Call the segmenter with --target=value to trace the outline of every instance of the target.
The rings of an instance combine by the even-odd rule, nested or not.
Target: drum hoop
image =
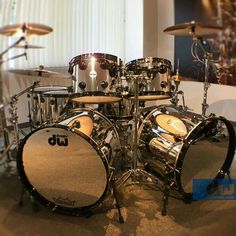
[[[172,94],[172,92],[166,92],[159,90],[157,91],[142,91],[138,93],[138,96],[146,96],[151,95],[149,96],[156,95],[161,95],[165,96],[163,95],[171,96]],[[133,97],[134,95],[135,94],[129,93],[127,96]]]
[[[82,112],[84,111],[87,112],[91,112],[97,114],[99,116],[100,116],[110,124],[114,129],[116,136],[119,147],[120,149],[120,140],[119,135],[113,123],[105,116],[101,113],[95,110],[88,108],[76,108],[71,110],[67,113],[70,114],[70,111],[72,115],[74,110],[74,112]],[[95,140],[94,143],[96,143]]]
[[[70,97],[72,99],[77,97],[90,96],[105,96],[110,97],[108,96],[113,97],[121,97],[121,94],[116,92],[110,92],[106,93],[101,91],[85,91],[87,92],[77,93],[71,94]]]
[[[153,110],[145,117],[138,130],[138,139],[137,137],[139,143],[140,137],[144,128],[145,122],[146,124],[145,120],[149,120],[149,119],[153,114],[154,113],[157,111],[160,111],[160,108],[164,106],[162,105],[155,107],[154,110]]]
[[[225,158],[225,160],[221,168],[216,175],[214,179],[219,179],[224,178],[225,175],[229,169],[233,161],[235,152],[235,142],[236,138],[235,137],[235,133],[234,129],[232,125],[229,121],[222,117],[210,117],[205,120],[207,121],[211,121],[218,120],[224,122],[227,128],[229,135],[229,141],[227,154]],[[196,132],[196,128],[200,126],[204,128],[204,121],[201,121],[193,128],[184,141],[182,147],[181,146],[181,151],[176,159],[175,168],[177,170],[182,170],[182,168],[184,161],[185,156],[189,148],[192,143],[191,140],[191,136]],[[192,193],[186,193],[182,187],[181,178],[181,172],[177,171],[175,171],[175,178],[177,186],[178,189],[183,196],[187,198],[191,198],[192,197]]]
[[[83,59],[88,59],[92,57],[93,55],[96,58],[103,59],[107,59],[112,61],[116,63],[117,63],[117,61],[118,57],[114,55],[105,53],[85,53],[87,54],[82,54],[76,57],[78,61],[79,60],[84,61]],[[119,60],[121,61],[120,57]]]
[[[153,62],[163,63],[165,65],[171,70],[172,66],[171,65],[171,61],[168,60],[163,58],[153,57],[145,57],[143,58],[139,58],[131,61],[125,64],[125,68],[128,67],[139,64],[140,63],[145,63],[146,58],[147,59]]]
[[[78,131],[72,133],[74,133],[81,136],[91,144],[93,148],[97,151],[98,155],[100,156],[105,168],[107,176],[107,180],[105,189],[103,193],[99,199],[94,203],[90,205],[86,206],[73,208],[61,206],[56,204],[56,203],[50,201],[38,192],[30,182],[24,170],[24,166],[22,157],[24,146],[27,141],[29,137],[39,130],[47,128],[62,128],[66,130],[70,131],[69,127],[63,125],[57,124],[55,125],[46,125],[37,129],[36,129],[25,137],[21,142],[17,153],[17,159],[16,161],[18,173],[20,179],[28,192],[40,203],[51,210],[59,213],[71,215],[77,215],[77,216],[85,214],[88,211],[97,207],[105,198],[109,185],[108,180],[109,182],[109,166],[105,157],[103,153],[97,148],[97,144],[89,137],[85,135],[82,132]]]
[[[38,93],[42,93],[52,91],[68,91],[68,87],[64,86],[57,85],[53,85],[51,86],[38,86],[32,89],[31,92]],[[39,88],[46,88],[49,90],[38,91]],[[58,89],[54,90],[52,89],[56,88]]]
[[[69,97],[69,93],[68,92],[65,94],[54,94],[49,92],[55,92],[53,91],[48,91],[46,92],[42,92],[42,96],[46,97],[59,98],[65,98]],[[67,91],[65,90],[54,90],[57,91]]]

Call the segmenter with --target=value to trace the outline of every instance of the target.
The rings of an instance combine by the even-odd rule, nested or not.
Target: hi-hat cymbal
[[[41,77],[59,78],[64,79],[71,79],[72,77],[72,75],[68,73],[61,73],[53,71],[51,71],[39,68],[35,68],[37,69],[15,69],[9,70],[9,72],[14,73],[20,75],[30,76]]]
[[[42,24],[32,23],[24,23],[20,24],[15,24],[4,26],[0,28],[0,34],[2,34],[8,36],[19,36],[23,35],[27,36],[38,35],[44,35],[49,33],[53,31],[54,30],[50,27]]]
[[[181,24],[176,25],[166,28],[163,32],[173,35],[178,36],[197,36],[195,37],[202,36],[207,36],[216,34],[224,29],[223,28],[223,27],[217,25],[213,25],[205,24],[193,21],[192,22]]]
[[[24,45],[18,45],[14,46],[14,48],[18,48],[31,49],[38,49],[45,48],[43,46],[31,45],[28,44]]]

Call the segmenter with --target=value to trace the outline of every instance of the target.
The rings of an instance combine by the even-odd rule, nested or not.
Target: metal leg
[[[24,186],[22,186],[22,190],[18,204],[19,206],[23,206],[23,199],[26,191],[25,190]]]
[[[162,214],[164,217],[167,213],[167,208],[166,208],[168,204],[169,194],[170,190],[169,179],[168,181],[169,175],[169,171],[167,166],[166,166],[164,174],[164,186],[163,197],[163,201]]]
[[[38,204],[35,200],[33,196],[30,195],[29,197],[33,211],[36,212],[38,212],[40,208]],[[22,186],[22,190],[18,203],[18,204],[21,208],[24,204],[24,202],[23,202],[25,194],[27,194],[27,192],[24,186]]]
[[[111,184],[113,191],[113,195],[115,199],[117,211],[118,211],[119,221],[119,223],[122,223],[120,224],[124,223],[124,219],[121,213],[121,209],[119,199],[118,201],[117,190],[115,180],[113,177],[111,180]]]

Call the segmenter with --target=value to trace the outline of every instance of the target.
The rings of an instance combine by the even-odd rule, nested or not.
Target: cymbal
[[[72,75],[68,73],[61,73],[53,71],[51,71],[39,68],[35,68],[37,69],[15,69],[9,70],[9,72],[14,73],[20,75],[30,76],[41,77],[59,78],[64,79],[71,79],[72,77]]]
[[[43,46],[31,45],[28,44],[24,45],[18,45],[14,46],[14,48],[18,48],[31,49],[38,49],[45,48]]]
[[[201,36],[205,36],[212,35],[216,34],[222,30],[223,30],[223,27],[217,25],[213,25],[205,24],[193,21],[188,23],[179,24],[166,28],[163,32],[167,33],[171,35],[180,36],[197,36],[195,37]]]
[[[26,35],[24,36],[42,35],[48,34],[49,33],[53,31],[54,30],[50,27],[42,24],[32,23],[23,23],[21,24],[15,24],[4,26],[0,28],[0,34],[2,34],[8,36],[18,36],[24,34]]]

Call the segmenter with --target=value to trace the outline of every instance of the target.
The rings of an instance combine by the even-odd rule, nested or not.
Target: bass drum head
[[[90,138],[79,132],[75,133],[71,132],[66,126],[58,125],[38,129],[26,137],[21,144],[18,154],[17,164],[19,175],[26,188],[32,195],[38,201],[52,210],[57,211],[62,213],[78,215],[83,211],[97,206],[102,200],[105,194],[107,188],[108,170],[108,165],[104,156],[96,147],[96,145]]]
[[[234,149],[235,139],[234,130],[229,121],[219,118],[210,118],[205,125],[203,122],[196,126],[194,130],[189,134],[184,145],[183,146],[182,151],[177,162],[177,169],[181,169],[181,174],[177,174],[177,181],[180,189],[183,194],[191,195],[197,193],[194,191],[205,193],[206,189],[199,190],[200,186],[194,186],[194,181],[198,180],[202,181],[208,180],[212,181],[223,178],[229,170],[233,160],[234,154]],[[191,143],[187,146],[186,143]]]

